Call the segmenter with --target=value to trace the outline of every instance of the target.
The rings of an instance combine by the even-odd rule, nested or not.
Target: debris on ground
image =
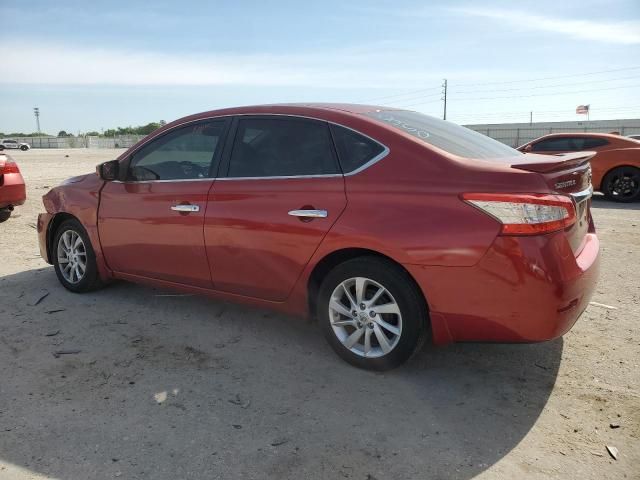
[[[617,310],[617,307],[604,304],[597,302],[592,301],[588,303],[591,305],[608,309]]]
[[[50,337],[58,335],[60,332],[60,330],[52,330],[54,331],[47,332],[45,335],[45,336]]]
[[[30,297],[32,299],[27,303],[31,306],[36,306],[42,302],[49,294],[50,293],[46,290],[42,289],[37,291]]]
[[[611,457],[615,460],[617,460],[617,459],[619,452],[617,448],[616,447],[607,445],[606,448]]]
[[[235,398],[233,399],[228,400],[229,403],[240,406],[244,409],[248,408],[251,403],[251,399],[244,401],[239,394],[236,394]]]
[[[271,442],[270,446],[279,446],[285,444],[289,442],[289,439],[285,437],[280,437]]]
[[[48,314],[58,313],[59,312],[65,311],[67,310],[63,308],[59,308],[59,309],[46,310],[45,313]]]
[[[62,355],[68,355],[77,354],[81,353],[81,350],[70,349],[66,350],[58,350],[53,352],[53,357],[58,358]]]

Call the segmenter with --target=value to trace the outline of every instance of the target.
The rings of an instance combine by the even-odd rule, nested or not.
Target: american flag
[[[588,114],[589,112],[589,105],[578,105],[576,109],[576,114]]]

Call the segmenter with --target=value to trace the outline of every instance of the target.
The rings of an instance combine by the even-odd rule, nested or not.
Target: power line
[[[611,90],[636,87],[640,87],[640,84],[634,84],[632,85],[628,85],[584,90],[575,90],[559,92],[551,92],[536,94],[527,95],[503,96],[491,97],[469,98],[465,98],[464,101],[490,100],[499,99],[526,98],[532,97],[560,95],[580,93],[597,92],[595,91]]]
[[[590,75],[597,75],[597,74],[640,69],[640,66],[634,66],[632,67],[628,67],[616,69],[596,71],[592,72],[583,72],[557,76],[549,77],[544,77],[532,79],[525,79],[506,81],[488,82],[465,84],[464,82],[457,85],[466,86],[480,86],[487,85],[508,84],[524,82],[532,82],[544,80],[548,80],[564,78],[576,77],[580,77]]]
[[[509,111],[505,112],[494,112],[479,114],[483,117],[511,117],[527,115],[531,112],[528,111]],[[610,113],[638,110],[640,111],[640,105],[635,106],[613,107],[599,107],[595,109],[599,112],[612,112]],[[573,110],[573,107],[561,110],[534,110],[534,113],[539,114],[552,115],[562,115]],[[474,117],[478,114],[468,113],[457,114],[455,118],[462,117]]]
[[[577,82],[547,85],[541,85],[503,89],[483,90],[453,91],[454,94],[483,93],[515,91],[545,88],[566,87],[593,83],[608,82],[623,80],[640,78],[640,75],[634,75],[625,77],[605,79],[593,80],[581,82]]]
[[[623,68],[586,72],[575,73],[571,74],[547,77],[542,77],[531,79],[525,79],[506,81],[487,82],[475,83],[457,83],[456,86],[464,86],[464,87],[479,86],[509,84],[559,79],[564,78],[581,77],[606,73],[634,70],[640,69],[640,66],[632,66]],[[362,100],[361,103],[367,103],[392,98],[405,97],[409,97],[420,94],[424,92],[438,91],[440,87],[430,87],[411,91],[384,96],[371,98],[366,100]],[[521,89],[532,88],[540,88],[553,87],[550,85],[548,86],[540,86],[524,87]],[[433,93],[424,97],[435,97],[440,93]],[[609,81],[612,79],[599,79],[592,82]],[[410,100],[413,98],[401,98],[396,101],[405,101]],[[626,77],[617,80],[628,78]],[[637,78],[635,77],[628,77],[629,78]],[[458,92],[461,93],[468,93],[466,92]]]

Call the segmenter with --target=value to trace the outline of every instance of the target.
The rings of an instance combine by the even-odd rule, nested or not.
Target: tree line
[[[105,132],[90,131],[78,134],[81,136],[88,136],[111,137],[126,135],[147,135],[167,124],[163,119],[158,122],[151,122],[145,125],[137,126],[119,127],[103,131]],[[0,132],[0,137],[4,138],[11,137],[52,137],[54,136],[43,132],[33,132],[29,133],[19,132],[6,133]],[[60,130],[56,136],[59,137],[71,137],[75,136],[74,134],[63,130]]]

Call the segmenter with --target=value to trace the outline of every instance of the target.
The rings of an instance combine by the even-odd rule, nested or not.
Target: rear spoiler
[[[548,173],[556,171],[563,170],[578,166],[585,163],[595,156],[597,152],[591,151],[583,151],[579,152],[569,153],[554,155],[525,154],[517,161],[511,164],[512,168],[540,173]]]

